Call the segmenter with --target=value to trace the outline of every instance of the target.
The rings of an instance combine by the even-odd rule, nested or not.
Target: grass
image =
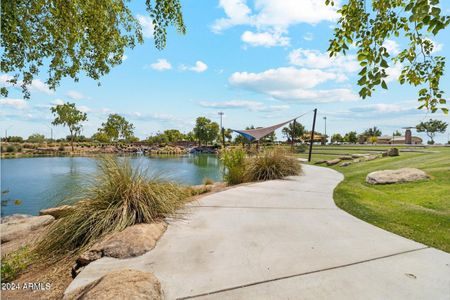
[[[357,163],[347,167],[333,166],[333,168],[344,174],[345,178],[337,187],[334,192],[334,200],[340,208],[367,222],[400,235],[439,249],[450,252],[450,147],[431,147],[426,149],[420,148],[421,153],[413,152],[401,152],[399,157],[388,157],[366,162]],[[396,169],[404,167],[414,167],[425,171],[431,176],[430,180],[412,183],[407,183],[388,185],[370,185],[365,182],[365,177],[369,172],[385,169]],[[319,149],[322,153],[330,150],[330,154],[313,155],[313,162],[324,159],[336,158],[332,150]],[[367,147],[352,153],[364,153],[372,147]],[[390,148],[377,146],[371,149],[383,149]]]
[[[281,179],[288,176],[299,175],[301,170],[301,165],[298,159],[281,149],[275,149],[271,150],[267,150],[254,156],[247,158],[245,165],[245,180],[250,182],[255,181],[263,181],[268,180]]]
[[[73,212],[51,224],[47,233],[37,246],[37,252],[46,257],[65,255],[71,255],[87,248],[109,233],[121,231],[129,226],[140,223],[150,223],[165,216],[175,214],[176,210],[183,204],[187,194],[186,189],[174,183],[161,181],[157,179],[148,179],[144,170],[132,167],[128,159],[118,159],[108,156],[104,156],[99,160],[98,171],[92,182],[81,190],[76,191],[76,198],[83,200],[76,203]]]

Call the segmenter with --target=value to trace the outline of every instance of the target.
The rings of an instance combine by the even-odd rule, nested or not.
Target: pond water
[[[1,179],[2,201],[8,200],[6,206],[2,206],[2,216],[5,216],[18,213],[25,214],[37,215],[41,209],[55,206],[61,203],[65,196],[76,189],[94,175],[97,167],[97,159],[90,157],[36,157],[32,158],[1,159]],[[150,176],[157,176],[169,180],[190,185],[201,184],[205,178],[210,178],[217,182],[223,179],[217,155],[202,155],[168,156],[151,157],[147,156],[132,156],[125,158],[131,160],[132,166],[139,166],[147,170]],[[20,200],[20,205],[15,204],[16,199]]]

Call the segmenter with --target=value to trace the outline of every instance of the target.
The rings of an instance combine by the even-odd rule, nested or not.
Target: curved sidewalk
[[[67,289],[66,293],[98,278],[113,269],[130,268],[153,272],[161,282],[166,299],[409,299],[450,299],[450,254],[426,246],[388,232],[357,219],[336,207],[332,198],[334,188],[343,178],[342,174],[327,168],[303,165],[304,175],[283,180],[269,181],[242,186],[207,196],[189,206],[184,219],[170,221],[170,226],[153,250],[139,257],[121,260],[106,257],[90,264],[80,273]]]

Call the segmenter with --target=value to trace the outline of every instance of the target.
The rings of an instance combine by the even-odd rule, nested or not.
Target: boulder
[[[319,160],[314,163],[315,164],[322,164],[328,162],[325,160]]]
[[[62,205],[62,206],[44,209],[42,210],[40,210],[39,215],[50,215],[54,217],[56,219],[58,219],[67,215],[74,211],[74,207],[72,206],[66,205]]]
[[[352,156],[351,154],[352,158],[362,158],[367,156],[370,154],[352,154]]]
[[[423,171],[415,168],[401,168],[403,169],[391,170],[385,170],[373,172],[368,174],[366,178],[366,182],[370,184],[386,184],[407,182],[411,182],[428,179],[428,175]]]
[[[154,248],[158,239],[162,236],[168,225],[163,221],[159,222],[150,224],[139,224],[131,226],[120,232],[110,234],[101,241],[95,244],[87,251],[82,254],[77,260],[73,272],[75,274],[77,269],[90,263],[104,256],[124,259],[141,255]]]
[[[340,165],[341,167],[345,167],[350,165],[353,163],[348,161],[346,162],[345,162]]]
[[[386,151],[386,155],[391,157],[395,156],[399,156],[399,152],[398,148],[390,148],[390,149]]]
[[[377,155],[368,155],[364,157],[363,158],[364,161],[369,161],[374,160],[380,157]]]
[[[0,225],[0,231],[1,243],[5,243],[16,239],[21,238],[27,235],[33,231],[49,224],[55,220],[55,218],[49,215],[41,216],[14,215],[13,215],[3,219]]]
[[[152,273],[139,271],[130,269],[120,269],[115,271],[108,273],[95,281],[85,286],[78,288],[64,296],[63,300],[77,300],[81,299],[86,300],[99,300],[122,299],[142,299],[155,300],[162,299],[162,294],[160,282],[158,280]]]
[[[352,160],[352,156],[348,155],[344,155],[346,156],[340,156],[339,159],[344,160]]]
[[[338,164],[341,160],[342,159],[337,158],[335,159],[326,161],[327,166],[330,166]]]

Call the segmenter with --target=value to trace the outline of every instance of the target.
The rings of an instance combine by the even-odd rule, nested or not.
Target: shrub
[[[297,145],[294,150],[296,154],[297,153],[304,153],[306,151],[307,147],[307,145],[303,144],[299,144],[301,145]]]
[[[245,181],[258,181],[280,179],[286,177],[286,176],[299,175],[301,170],[301,166],[298,159],[288,154],[287,152],[280,149],[275,149],[271,150],[265,151],[253,157],[247,159],[245,171]]]
[[[203,183],[205,185],[212,185],[214,184],[214,180],[210,178],[204,178]]]
[[[15,152],[15,147],[12,145],[7,145],[6,150],[6,152],[12,153],[10,152]]]
[[[228,149],[223,149],[220,153],[220,159],[226,169],[225,170],[224,178],[227,183],[231,185],[243,183],[244,181],[246,152],[241,148],[230,148]]]
[[[28,248],[29,247],[22,247],[17,250],[2,257],[1,264],[1,276],[2,282],[10,282],[13,280],[33,262],[33,256]]]
[[[144,170],[139,168],[133,168],[128,159],[122,159],[105,156],[98,161],[98,172],[89,184],[79,190],[73,200],[83,200],[76,203],[73,212],[51,224],[48,231],[37,247],[38,253],[48,257],[55,255],[76,253],[85,249],[109,233],[121,231],[129,226],[140,223],[150,223],[166,216],[175,214],[176,210],[183,204],[187,194],[186,189],[177,184],[156,179],[148,179]]]

